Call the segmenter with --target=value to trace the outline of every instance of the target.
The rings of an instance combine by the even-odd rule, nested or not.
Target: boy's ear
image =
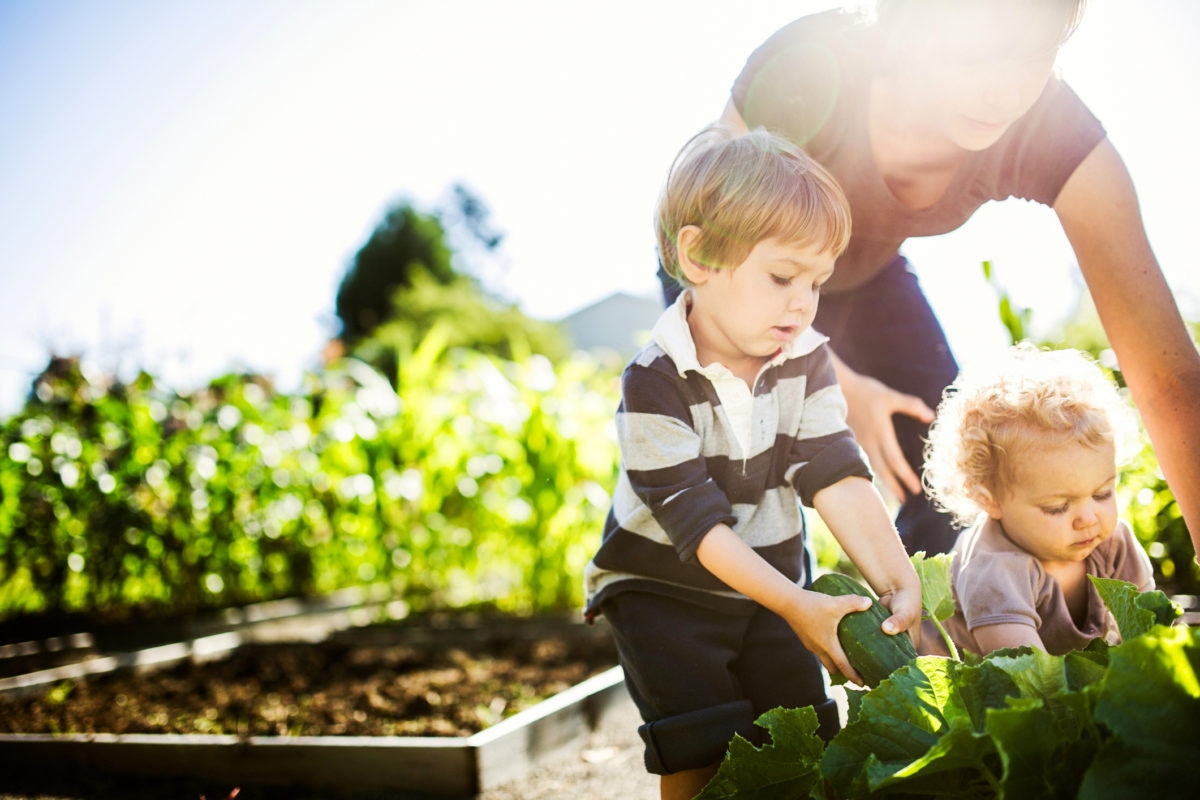
[[[694,225],[687,225],[679,230],[676,241],[676,249],[678,261],[683,274],[692,285],[698,285],[707,282],[712,273],[711,269],[693,258],[692,253],[702,237],[702,230]]]

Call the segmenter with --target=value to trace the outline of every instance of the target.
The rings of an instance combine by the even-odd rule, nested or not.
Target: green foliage
[[[994,274],[991,261],[983,261],[982,266],[985,279],[995,292],[997,296],[1000,321],[1008,333],[1010,340],[1014,344],[1027,339],[1027,333],[1032,314],[1030,309],[1014,305],[1010,296]]]
[[[810,706],[792,710],[778,708],[765,712],[756,720],[756,724],[770,731],[775,743],[757,747],[739,735],[734,736],[720,770],[698,797],[702,800],[721,800],[736,798],[740,800],[797,800],[808,797],[820,778],[819,762],[823,746],[816,733],[819,723],[814,709]]]
[[[922,551],[913,555],[910,559],[921,583],[923,616],[933,624],[952,658],[958,661],[959,655],[957,647],[942,624],[947,619],[953,615],[956,609],[951,578],[951,554],[945,553],[928,556]]]
[[[568,339],[556,325],[530,319],[516,307],[481,292],[472,280],[460,276],[445,284],[438,283],[425,276],[416,275],[409,287],[397,290],[394,297],[395,311],[389,319],[351,349],[354,356],[371,364],[385,374],[397,387],[399,362],[434,331],[444,348],[469,348],[507,360],[523,361],[533,354],[543,355],[557,363],[568,356]]]
[[[1162,586],[1170,586],[1175,593],[1200,594],[1200,567],[1197,563],[1194,545],[1181,511],[1162,474],[1152,450],[1146,448],[1134,461],[1123,469],[1119,487],[1124,506],[1122,512],[1148,553],[1154,568],[1156,581]]]
[[[1182,797],[1192,788],[1192,757],[1200,728],[1200,640],[1194,628],[1166,626],[1155,622],[1178,613],[1160,591],[1139,595],[1131,585],[1113,581],[1099,588],[1121,611],[1123,644],[1112,647],[1097,639],[1087,649],[1056,657],[1032,648],[998,651],[972,664],[934,656],[920,657],[868,692],[851,691],[851,721],[825,746],[817,736],[813,709],[774,709],[756,722],[770,733],[770,743],[758,749],[735,737],[714,779],[699,796],[705,800],[760,797],[865,798],[940,796],[965,798]]]
[[[1105,680],[1100,684],[1094,708],[1094,720],[1110,733],[1097,753],[1081,784],[1080,798],[1190,797],[1195,789],[1194,763],[1200,724],[1200,647],[1195,628],[1159,628],[1114,650]]]
[[[1094,584],[1105,605],[1113,615],[1122,638],[1129,639],[1144,634],[1157,625],[1172,625],[1182,614],[1182,610],[1160,591],[1139,593],[1133,584],[1119,580],[1088,575],[1089,580]]]
[[[446,243],[443,225],[436,215],[421,213],[405,202],[392,208],[355,256],[337,291],[335,309],[341,325],[340,336],[349,346],[368,336],[393,314],[392,299],[398,289],[410,288],[417,276],[422,275],[442,285],[452,282],[458,276],[452,265],[451,252]]]
[[[353,585],[378,584],[416,608],[492,603],[515,611],[571,607],[582,603],[581,573],[601,527],[617,459],[610,425],[617,376],[582,357],[555,366],[538,356],[518,365],[466,350],[448,350],[432,335],[402,362],[403,395],[359,361],[347,360],[316,377],[302,393],[282,395],[254,376],[228,376],[189,396],[164,390],[146,373],[127,385],[105,387],[89,381],[70,361],[45,374],[24,411],[0,424],[0,429],[0,569],[0,616],[39,611],[107,611],[135,608],[170,614],[288,596],[322,594]]]
[[[522,361],[530,354],[541,354],[556,362],[565,358],[569,350],[567,337],[555,325],[530,319],[514,305],[486,292],[477,276],[484,270],[503,237],[492,228],[489,211],[479,198],[458,184],[443,207],[433,213],[422,213],[406,202],[392,208],[357,254],[339,286],[335,305],[341,328],[338,338],[345,353],[371,364],[395,384],[400,359],[414,350],[433,327],[445,321],[442,343],[445,348],[466,347],[507,360]]]

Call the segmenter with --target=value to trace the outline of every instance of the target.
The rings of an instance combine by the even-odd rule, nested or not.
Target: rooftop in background
[[[614,352],[624,359],[630,359],[649,339],[650,333],[663,308],[661,299],[622,292],[616,292],[578,310],[563,318],[560,322],[578,348],[585,350],[606,350]]]

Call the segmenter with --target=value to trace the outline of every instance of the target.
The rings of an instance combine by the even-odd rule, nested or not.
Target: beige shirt
[[[972,632],[979,627],[998,624],[1027,624],[1036,628],[1047,653],[1060,654],[1085,647],[1093,638],[1102,637],[1114,645],[1120,641],[1115,621],[1093,585],[1088,581],[1087,613],[1082,625],[1074,623],[1058,582],[1045,571],[1040,562],[1009,539],[997,521],[987,518],[961,534],[952,553],[952,581],[957,611],[946,623],[947,631],[958,646],[977,653],[982,652]],[[1120,520],[1113,535],[1098,546],[1086,559],[1086,572],[1091,575],[1131,582],[1141,591],[1154,589],[1153,572],[1148,556],[1126,523]]]

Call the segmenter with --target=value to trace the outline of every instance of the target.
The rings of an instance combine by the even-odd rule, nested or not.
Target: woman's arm
[[[1053,206],[1076,255],[1103,326],[1143,420],[1166,479],[1181,510],[1196,549],[1200,550],[1200,399],[1200,358],[1146,236],[1132,179],[1111,142],[1104,140],[1088,155],[1065,184]]]
[[[804,590],[772,566],[740,538],[729,526],[721,524],[716,526],[703,537],[697,551],[697,558],[706,569],[731,588],[743,594],[784,618],[804,645],[815,654],[829,672],[839,672],[855,683],[863,686],[863,681],[850,665],[837,638],[837,625],[845,614],[866,609],[870,605],[866,597],[849,595],[834,597]]]

